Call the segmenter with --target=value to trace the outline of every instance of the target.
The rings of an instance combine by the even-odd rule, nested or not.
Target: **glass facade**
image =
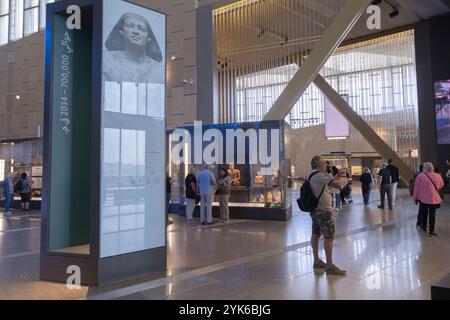
[[[4,45],[9,42],[18,40],[26,36],[37,32],[45,27],[46,4],[54,2],[56,0],[0,0],[0,45]]]
[[[416,82],[414,44],[414,34],[412,30],[339,48],[330,58],[321,70],[321,75],[342,95],[347,96],[350,106],[371,125],[371,126],[413,169],[417,164],[411,153],[418,148],[418,136]],[[262,120],[299,68],[298,63],[289,64],[246,74],[235,78],[235,106],[231,121],[236,122],[258,121]],[[295,105],[286,120],[295,129],[321,125],[325,122],[324,115],[325,97],[315,85],[311,84]],[[362,136],[357,133],[351,135],[350,140],[362,140]]]

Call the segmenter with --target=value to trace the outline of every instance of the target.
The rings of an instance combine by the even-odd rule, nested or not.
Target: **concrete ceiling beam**
[[[379,155],[385,159],[392,159],[399,169],[401,177],[406,184],[408,184],[414,173],[411,169],[397,154],[372,128],[363,118],[361,118],[341,96],[338,92],[337,93],[319,73],[314,80],[315,85],[320,89],[338,111],[348,120],[350,124],[354,126],[362,136],[376,151]]]

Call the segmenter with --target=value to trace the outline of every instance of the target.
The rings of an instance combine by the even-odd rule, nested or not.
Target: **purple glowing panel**
[[[350,135],[350,125],[349,123],[334,106],[328,99],[325,99],[325,137],[328,139],[347,139]],[[347,102],[348,96],[342,96]]]

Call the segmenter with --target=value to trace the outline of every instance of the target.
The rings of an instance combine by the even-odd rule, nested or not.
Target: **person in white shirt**
[[[330,187],[330,191],[333,196],[334,211],[338,212],[341,210],[342,206],[341,197],[340,198],[341,193],[341,189],[337,188]],[[332,166],[330,170],[332,172],[328,174],[333,178],[333,179],[341,175],[339,173],[339,169],[335,166]]]

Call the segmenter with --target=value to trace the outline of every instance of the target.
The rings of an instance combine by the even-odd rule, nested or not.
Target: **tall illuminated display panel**
[[[41,279],[66,282],[74,265],[80,268],[82,284],[96,285],[141,275],[164,272],[166,268],[166,142],[165,136],[166,26],[165,15],[122,0],[80,0],[55,2],[47,7],[46,56],[46,82],[44,168],[44,188],[41,251]],[[67,23],[67,7],[77,5],[81,10],[81,29],[71,29]]]

